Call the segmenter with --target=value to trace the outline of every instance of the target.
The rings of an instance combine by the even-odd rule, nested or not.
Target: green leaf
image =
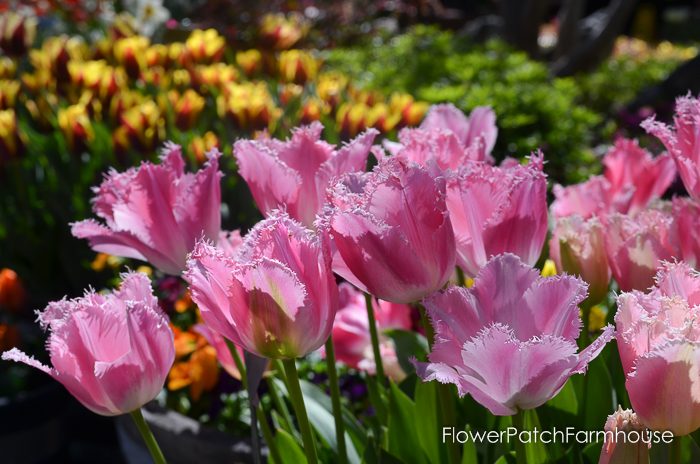
[[[294,464],[306,462],[306,457],[302,449],[291,435],[282,429],[277,429],[276,431],[274,440],[284,464]],[[269,458],[267,462],[272,462]]]
[[[415,463],[417,464],[430,462],[421,446],[418,432],[416,426],[418,419],[415,405],[411,399],[405,394],[392,382],[390,386],[388,416],[388,451],[405,462]]]
[[[394,342],[396,349],[397,358],[400,365],[404,372],[409,373],[414,371],[414,367],[409,360],[414,357],[420,360],[425,360],[429,349],[427,341],[425,337],[419,333],[397,329],[384,331],[384,334],[390,337]]]
[[[417,416],[421,419],[416,422],[416,427],[421,446],[425,451],[431,462],[444,462],[446,455],[445,451],[446,447],[441,441],[442,431],[442,426],[439,421],[438,409],[438,402],[437,382],[418,382],[415,389],[415,409]]]
[[[510,452],[508,453],[503,455],[494,463],[497,464],[516,464],[516,458],[514,452]]]
[[[464,444],[462,448],[462,457],[461,464],[474,464],[478,462],[478,457],[476,448],[475,443],[471,440],[467,440]],[[465,429],[468,434],[471,428],[468,424]]]
[[[526,451],[526,462],[529,464],[545,464],[549,459],[547,449],[541,441],[533,439],[526,443],[523,443]],[[541,431],[542,427],[535,409],[524,410],[523,426],[525,430],[531,431],[536,429]]]

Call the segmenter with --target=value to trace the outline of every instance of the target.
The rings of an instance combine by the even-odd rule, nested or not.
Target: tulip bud
[[[236,53],[236,62],[246,75],[246,76],[250,77],[259,72],[262,68],[262,56],[259,50],[255,49],[249,49],[251,50],[240,51]]]
[[[279,60],[279,71],[282,81],[287,82],[292,82],[298,84],[303,85],[308,81],[315,79],[319,68],[319,63],[310,53],[300,50],[288,50],[280,53]]]
[[[648,464],[650,444],[642,442],[641,436],[648,431],[645,426],[640,422],[637,416],[631,409],[622,410],[619,406],[617,411],[608,417],[604,427],[605,435],[605,440],[600,454],[599,464]],[[637,432],[641,438],[635,443],[628,440],[629,432]]]
[[[304,36],[308,27],[301,15],[290,14],[288,17],[283,14],[267,14],[262,18],[259,30],[259,34],[261,41],[265,46],[279,50],[285,50],[290,48]]]
[[[0,110],[0,165],[5,161],[19,158],[24,153],[25,137],[18,129],[16,114],[12,108],[7,110]]]
[[[185,43],[185,53],[189,61],[195,63],[209,63],[218,61],[223,54],[226,43],[224,37],[219,34],[215,29],[208,29],[206,30],[196,29],[191,32]]]
[[[589,299],[592,304],[602,301],[607,294],[610,277],[610,272],[605,247],[603,226],[596,217],[584,221],[580,216],[574,215],[558,219],[549,244],[550,255],[556,263],[557,269],[567,273],[579,276],[589,284]]]
[[[68,143],[69,150],[74,153],[79,153],[85,151],[88,143],[92,141],[94,137],[94,133],[90,118],[84,104],[80,103],[59,110],[57,119],[59,127],[63,133]]]
[[[127,74],[131,79],[136,80],[141,76],[141,72],[146,69],[146,52],[150,44],[148,37],[138,36],[134,36],[117,40],[114,44],[114,55],[117,62],[125,69]]]
[[[31,47],[34,41],[36,34],[37,23],[36,18],[22,16],[22,15],[11,11],[7,11],[0,16],[0,47],[8,56],[20,56],[25,54]]]

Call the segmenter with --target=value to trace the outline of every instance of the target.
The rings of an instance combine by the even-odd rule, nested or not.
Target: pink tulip
[[[675,108],[674,127],[670,127],[660,123],[651,118],[644,121],[641,125],[646,131],[660,139],[674,160],[679,173],[686,189],[693,198],[700,199],[700,98],[694,98],[689,95],[677,99]]]
[[[593,176],[584,182],[564,187],[556,184],[553,189],[555,199],[551,206],[551,211],[555,219],[572,215],[577,215],[585,219],[595,216],[600,216],[610,212],[622,212],[627,210],[631,202],[633,191],[629,189],[619,193],[614,199],[612,196],[610,183],[604,176]]]
[[[662,260],[670,260],[679,255],[679,251],[673,233],[673,216],[668,212],[657,209],[649,209],[634,215],[611,214],[604,219],[606,251],[612,273],[621,290],[626,291],[634,289],[644,290],[652,286],[654,277]]]
[[[610,195],[626,197],[629,195],[628,189],[633,191],[627,212],[636,212],[644,208],[653,200],[661,197],[676,177],[675,165],[671,157],[666,154],[654,158],[650,153],[639,146],[636,140],[624,139],[619,139],[605,156],[603,162],[605,169],[605,177],[610,183]]]
[[[226,341],[220,334],[212,330],[205,324],[198,324],[194,326],[194,331],[203,336],[209,344],[215,349],[217,358],[220,364],[229,375],[236,379],[241,380],[241,375],[236,364]],[[241,360],[245,359],[243,350],[238,347],[235,347]]]
[[[605,435],[605,439],[598,464],[648,464],[650,444],[643,443],[641,439],[648,432],[646,427],[642,424],[636,414],[631,410],[622,410],[619,406],[617,411],[608,417],[604,427]],[[636,443],[632,442],[634,437],[628,432],[637,432],[640,438]]]
[[[258,208],[267,216],[275,209],[285,207],[290,216],[308,227],[312,227],[317,213],[324,207],[326,189],[333,178],[349,172],[364,172],[371,146],[378,132],[371,128],[337,151],[333,146],[319,139],[324,126],[315,121],[314,124],[296,129],[293,133],[291,140],[283,141],[273,139],[245,140],[238,141],[234,146],[234,151],[239,167],[239,172],[248,184]]]
[[[329,189],[330,206],[319,226],[328,230],[335,243],[334,270],[344,278],[359,288],[385,300],[400,303],[414,302],[442,287],[450,277],[455,265],[455,244],[452,228],[445,204],[445,179],[436,173],[436,166],[432,171],[397,158],[390,158],[381,162],[371,173],[347,175]]]
[[[614,335],[612,326],[606,327],[602,335],[578,354],[576,341],[581,329],[578,304],[586,298],[586,284],[577,278],[565,274],[543,279],[537,270],[525,264],[516,255],[504,254],[492,258],[476,277],[473,288],[453,287],[424,299],[435,333],[435,342],[429,357],[429,363],[417,363],[417,374],[425,381],[436,380],[457,385],[460,396],[468,394],[496,415],[512,415],[520,410],[536,408],[556,395],[571,375],[585,372],[590,361],[595,358]]]
[[[368,317],[364,295],[349,284],[343,282],[339,287],[339,309],[336,316],[332,332],[337,360],[343,362],[352,368],[375,374],[375,365],[369,330]],[[382,301],[373,300],[377,328],[379,332],[380,349],[384,368],[387,375],[397,382],[402,380],[406,375],[401,368],[397,358],[394,343],[387,337],[382,335],[382,331],[393,329],[410,330],[412,326],[410,306]]]
[[[246,236],[243,245],[234,259],[226,255],[224,251],[203,241],[199,241],[188,260],[188,268],[183,277],[189,284],[193,300],[199,306],[202,317],[209,327],[245,350],[262,357],[290,359],[303,356],[323,345],[330,334],[338,303],[337,287],[331,268],[330,246],[326,234],[315,234],[281,212],[272,212],[269,218],[257,224]]]
[[[554,261],[558,270],[579,276],[589,284],[589,299],[593,304],[602,301],[607,294],[611,275],[605,248],[604,229],[598,218],[594,217],[585,220],[577,215],[558,218],[549,245],[550,256]]]
[[[213,240],[217,239],[220,231],[220,210],[221,204],[220,179],[222,175],[218,170],[219,153],[213,150],[205,167],[193,175],[185,172],[180,146],[167,144],[163,152],[160,166],[145,162],[139,167],[130,169],[122,173],[111,171],[97,190],[93,203],[93,211],[106,222],[106,226],[90,219],[72,224],[72,234],[78,238],[87,238],[93,250],[118,256],[145,260],[165,273],[177,275],[185,268],[186,257],[201,236]]]
[[[692,267],[697,269],[700,264],[700,204],[695,200],[685,197],[678,197],[673,199],[672,205],[673,211],[673,222],[672,231],[674,235],[674,240],[678,245],[680,252],[678,257],[687,263]]]
[[[234,257],[240,249],[243,243],[243,239],[240,234],[240,230],[236,230],[232,231],[223,231],[219,234],[219,238],[217,242],[217,246],[225,252],[229,257]]]
[[[457,264],[470,276],[475,276],[491,256],[507,252],[516,254],[528,264],[534,264],[539,258],[547,233],[546,175],[542,172],[543,158],[539,155],[531,157],[529,164],[525,166],[519,164],[509,168],[494,167],[481,163],[472,163],[460,169],[458,173],[449,177],[447,185],[447,204],[457,244]]]
[[[455,135],[463,147],[471,147],[478,137],[482,137],[485,145],[485,153],[489,156],[495,145],[498,133],[498,129],[496,125],[496,115],[490,107],[485,106],[475,107],[469,117],[451,104],[439,104],[431,107],[424,120],[419,127],[425,130],[448,130]]]
[[[641,421],[650,428],[656,430],[669,430],[678,436],[691,433],[700,427],[700,275],[683,262],[666,263],[656,277],[656,285],[646,294],[636,291],[621,294],[618,298],[618,309],[615,319],[617,330],[617,341],[623,368],[626,375],[626,387],[633,407]]]
[[[15,348],[2,354],[2,359],[23,362],[48,374],[58,381],[87,408],[100,415],[111,416],[132,412],[151,400],[161,391],[175,356],[173,334],[152,293],[149,279],[143,274],[133,272],[122,276],[123,280],[119,290],[105,295],[91,291],[81,298],[51,302],[37,317],[43,328],[50,330],[47,345],[53,367],[46,366]]]

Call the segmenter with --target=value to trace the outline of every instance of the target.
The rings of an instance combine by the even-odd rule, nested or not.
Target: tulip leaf
[[[547,450],[544,444],[540,441],[533,438],[523,443],[526,453],[526,462],[529,464],[543,464],[549,461]],[[543,430],[536,412],[534,409],[533,409],[523,411],[524,416],[523,421],[523,427],[525,431]]]
[[[583,424],[585,430],[598,430],[603,426],[608,415],[613,413],[615,409],[615,404],[614,391],[610,375],[604,361],[603,356],[599,356],[589,364],[587,373],[580,379],[583,381],[585,396],[583,404],[585,409],[579,412],[583,414]]]
[[[414,357],[419,360],[426,360],[429,349],[426,338],[422,335],[416,332],[396,329],[384,331],[384,334],[391,338],[395,344],[397,359],[404,372],[409,373],[414,371],[414,367],[409,360]]]
[[[513,452],[509,452],[509,453],[502,455],[496,462],[495,460],[495,464],[516,464],[516,458],[514,453]]]
[[[421,445],[425,451],[431,462],[445,462],[444,452],[445,448],[441,441],[442,431],[442,426],[439,421],[439,416],[437,382],[418,382],[415,388],[415,410],[417,415],[420,419],[416,424],[419,439]],[[440,454],[442,449],[443,455]]]
[[[419,420],[414,402],[392,382],[390,386],[389,396],[388,419],[388,431],[387,429],[388,441],[387,446],[389,453],[393,454],[404,462],[409,462],[418,464],[430,462],[421,445],[419,434],[416,425]]]
[[[462,457],[461,464],[473,464],[478,462],[478,457],[476,448],[475,443],[471,440],[467,440],[464,444],[462,448]],[[471,428],[468,424],[465,429],[468,434]]]
[[[281,464],[295,464],[306,461],[305,455],[302,449],[291,435],[282,429],[277,429],[276,431],[274,440],[278,449],[280,456],[283,461]]]
[[[302,380],[300,384],[310,423],[322,439],[337,454],[337,444],[335,432],[335,423],[332,408],[332,400],[318,386]],[[358,421],[354,418],[350,412],[343,408],[343,417],[346,428],[345,439],[347,447],[348,461],[352,463],[359,463],[361,450],[365,447],[366,433]],[[280,379],[275,379],[275,385],[283,396],[289,396],[285,385]]]

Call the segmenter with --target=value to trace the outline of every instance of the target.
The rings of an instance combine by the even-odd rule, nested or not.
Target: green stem
[[[241,376],[241,381],[244,389],[249,393],[248,402],[250,410],[251,420],[251,442],[253,450],[253,460],[255,464],[260,463],[260,446],[258,432],[257,406],[253,404],[253,400],[248,389],[247,371],[235,345],[231,341],[226,340],[227,345]]]
[[[347,453],[343,417],[341,405],[341,400],[339,384],[334,351],[334,345],[332,337],[330,335],[325,345],[326,353],[326,360],[330,386],[333,413],[334,417],[338,455],[340,464],[347,464]]]
[[[275,384],[274,379],[270,377],[267,382],[268,386],[268,393],[270,396],[275,407],[281,415],[280,419],[281,421],[281,427],[293,436],[296,436],[296,430],[292,426],[292,420],[286,403],[282,401]]]
[[[246,369],[244,364],[238,352],[236,346],[232,342],[227,339],[225,339],[227,345],[241,377],[241,381],[243,388],[247,390],[247,384]]]
[[[527,459],[526,455],[525,444],[516,436],[514,443],[516,454],[516,464],[527,464]],[[519,410],[515,415],[511,416],[513,425],[516,429],[519,432],[524,430],[524,411]]]
[[[439,406],[441,411],[443,427],[452,427],[456,426],[455,404],[453,395],[451,390],[451,386],[447,384],[438,383],[438,388],[437,393]],[[447,452],[448,454],[448,462],[451,464],[457,464],[461,463],[459,442],[453,440],[448,442]]]
[[[675,437],[670,445],[669,452],[669,464],[680,464],[682,461],[682,436]]]
[[[284,367],[286,375],[288,392],[294,408],[301,433],[304,449],[307,459],[308,464],[317,464],[318,461],[315,446],[313,435],[309,422],[300,386],[296,365],[294,359],[286,359],[281,361]]]
[[[385,383],[384,371],[380,348],[375,316],[372,301],[372,296],[365,292],[365,300],[368,318],[368,322],[376,369],[376,374],[381,384]]]
[[[283,464],[283,461],[275,443],[273,435],[263,409],[261,405],[258,405],[257,414],[261,428],[263,436],[268,446],[273,462],[277,464]]]
[[[165,464],[166,462],[164,456],[157,443],[153,434],[143,416],[140,408],[131,412],[130,414],[136,425],[153,459],[156,464]]]

